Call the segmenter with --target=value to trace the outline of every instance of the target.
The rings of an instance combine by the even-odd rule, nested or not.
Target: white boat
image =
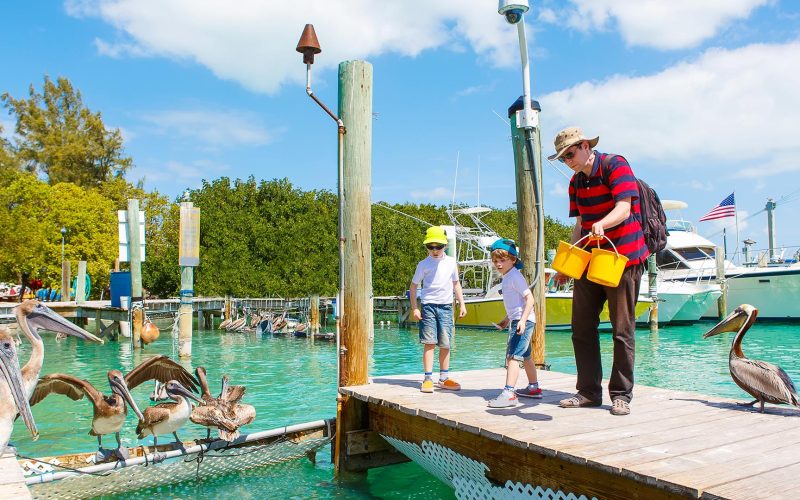
[[[778,320],[800,319],[800,266],[796,259],[767,258],[768,252],[762,252],[760,256],[748,261],[743,265],[737,265],[728,260],[724,261],[725,279],[728,289],[727,303],[729,310],[745,302],[759,308],[759,318]],[[694,226],[688,221],[678,218],[667,221],[669,233],[667,247],[657,257],[660,278],[669,282],[707,285],[717,282],[716,261],[716,244],[698,234]],[[716,300],[703,310],[703,317],[716,318],[718,314]]]

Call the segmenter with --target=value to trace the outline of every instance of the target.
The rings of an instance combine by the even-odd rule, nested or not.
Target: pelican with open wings
[[[119,370],[108,371],[108,381],[111,388],[111,395],[104,395],[89,382],[70,375],[58,373],[45,376],[39,382],[31,399],[31,405],[37,404],[50,394],[62,394],[74,400],[78,400],[86,396],[92,404],[94,413],[90,435],[97,436],[99,447],[96,457],[97,462],[107,459],[112,453],[122,460],[127,460],[127,450],[121,446],[120,432],[127,415],[127,405],[129,405],[140,420],[144,420],[144,414],[140,411],[129,391],[148,380],[157,380],[165,383],[171,380],[177,380],[193,390],[197,390],[197,383],[193,376],[180,365],[166,356],[160,355],[148,359],[124,376]],[[103,435],[115,433],[118,449],[111,451],[103,449],[101,440]]]

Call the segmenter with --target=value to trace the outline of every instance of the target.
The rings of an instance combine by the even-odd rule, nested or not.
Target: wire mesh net
[[[146,488],[222,475],[300,458],[330,442],[330,437],[309,438],[299,442],[284,440],[262,445],[217,450],[180,456],[155,464],[130,466],[116,469],[100,474],[82,474],[46,483],[29,485],[30,491],[34,498],[80,499],[111,494],[117,494]]]

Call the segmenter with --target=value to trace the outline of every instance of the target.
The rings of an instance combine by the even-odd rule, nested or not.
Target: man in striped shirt
[[[569,215],[577,219],[572,235],[573,243],[590,233],[594,236],[605,236],[613,242],[618,252],[629,258],[617,288],[606,286],[589,281],[585,274],[573,284],[572,337],[577,369],[577,394],[561,401],[560,406],[567,408],[602,405],[602,370],[598,329],[600,312],[607,300],[613,332],[613,362],[609,386],[609,392],[612,403],[611,413],[615,415],[629,415],[634,381],[635,328],[635,310],[643,268],[648,252],[639,220],[639,190],[631,168],[622,156],[604,154],[593,150],[600,138],[587,139],[579,127],[570,127],[559,132],[554,141],[557,152],[548,159],[562,161],[574,172],[569,188]],[[613,249],[607,239],[602,239],[601,248]]]

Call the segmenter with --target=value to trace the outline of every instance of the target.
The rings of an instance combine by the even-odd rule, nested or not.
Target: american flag
[[[734,217],[736,214],[736,210],[734,197],[734,193],[732,193],[724,199],[716,206],[705,215],[699,219],[699,222],[729,217]]]

